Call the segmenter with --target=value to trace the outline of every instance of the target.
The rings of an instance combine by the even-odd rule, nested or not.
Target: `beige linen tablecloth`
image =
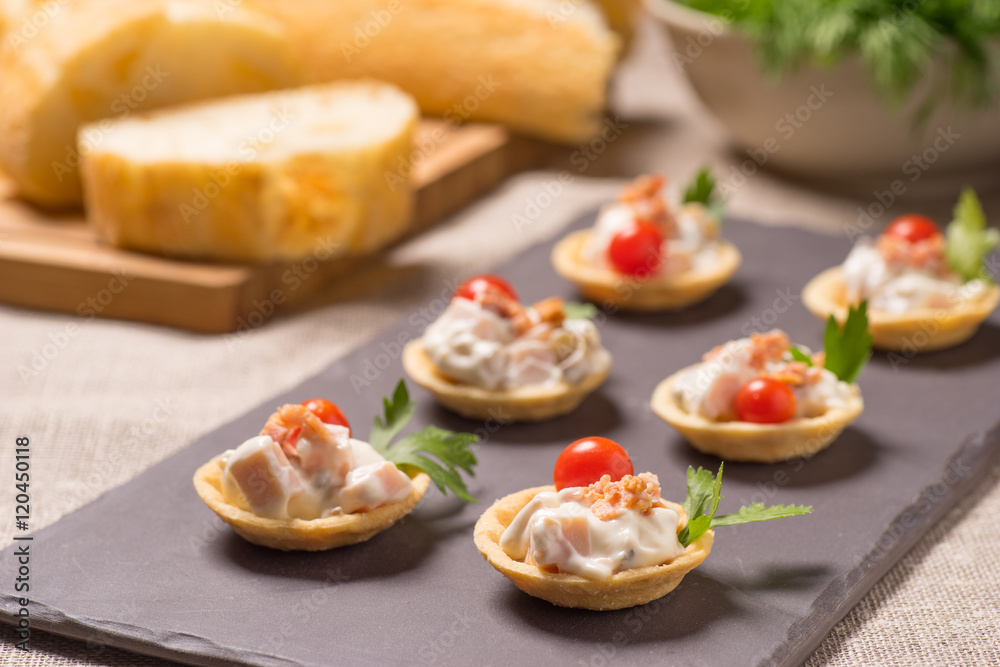
[[[637,47],[615,83],[615,102],[621,133],[593,160],[560,163],[553,170],[518,177],[433,231],[394,250],[366,272],[346,279],[312,302],[283,313],[263,327],[244,336],[206,336],[124,322],[91,321],[0,306],[0,434],[4,507],[12,507],[13,456],[9,454],[17,433],[32,436],[32,529],[40,530],[265,399],[300,382],[442,291],[447,281],[481,271],[557,231],[576,215],[614,196],[624,177],[655,169],[684,176],[706,162],[725,172],[736,162],[718,128],[705,119],[664,54],[660,37],[644,24]],[[922,540],[830,634],[807,664],[811,667],[867,664],[1000,665],[1000,470],[996,472]],[[760,173],[732,196],[730,212],[768,223],[795,223],[840,234],[862,200],[825,194]],[[35,632],[29,654],[14,650],[11,629],[4,627],[0,661],[9,665],[166,665],[172,663]],[[940,198],[914,193],[900,205],[944,217],[956,197],[953,190]],[[34,376],[19,373],[43,347],[62,340],[60,351]],[[12,543],[13,525],[0,520],[0,547]],[[987,212],[1000,218],[997,193],[986,199]]]

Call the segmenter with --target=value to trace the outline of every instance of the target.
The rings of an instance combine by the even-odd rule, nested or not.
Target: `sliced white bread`
[[[22,196],[45,206],[70,206],[81,201],[76,133],[81,124],[101,118],[124,118],[137,111],[237,93],[262,91],[300,83],[302,74],[281,25],[262,14],[235,7],[222,16],[205,0],[53,0],[44,21],[29,21],[38,31],[23,36],[16,19],[6,37],[0,62],[0,166],[18,183]],[[35,15],[27,10],[22,17]]]
[[[102,238],[116,246],[172,256],[245,262],[294,261],[314,254],[318,259],[367,252],[393,241],[406,230],[412,211],[412,193],[397,169],[409,156],[419,112],[411,97],[389,84],[366,81],[326,84],[285,91],[240,96],[140,114],[117,121],[100,134],[98,124],[82,127],[80,137],[100,136],[85,155],[82,170],[88,219]]]
[[[312,81],[328,81],[345,78],[369,77],[392,82],[414,95],[423,111],[457,122],[472,119],[502,123],[519,131],[554,141],[576,143],[591,139],[599,130],[606,102],[607,87],[620,46],[620,38],[608,28],[599,8],[588,0],[256,0],[247,0],[284,22]]]

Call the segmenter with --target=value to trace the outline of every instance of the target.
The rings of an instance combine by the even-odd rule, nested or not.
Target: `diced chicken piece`
[[[529,538],[530,545],[525,556],[525,562],[536,565],[541,569],[551,572],[559,571],[558,563],[565,563],[576,556],[587,557],[591,556],[591,540],[590,527],[586,517],[582,515],[542,516],[532,524]]]
[[[721,375],[713,384],[702,400],[702,409],[705,415],[720,421],[732,420],[736,417],[735,410],[735,398],[742,387],[756,376],[756,372],[751,371],[738,374],[731,374]]]
[[[289,404],[281,407],[269,419],[262,431],[262,435],[267,435],[280,444],[283,452],[290,460],[295,462],[309,478],[322,472],[327,474],[334,485],[342,484],[344,479],[354,464],[347,429],[325,424],[312,411],[301,405]]]
[[[558,297],[552,297],[539,302],[528,308],[523,308],[511,317],[516,336],[521,336],[542,324],[548,325],[547,330],[551,330],[562,325],[565,315],[563,300]]]
[[[395,502],[403,499],[411,492],[411,483],[408,477],[390,462],[386,461],[356,468],[348,474],[345,486],[338,492],[340,506],[345,513],[371,510],[387,502]]]
[[[506,319],[515,320],[519,317],[523,316],[525,308],[521,303],[502,290],[496,289],[487,289],[479,293],[477,301],[482,307],[489,310]]]
[[[666,179],[662,174],[641,175],[637,179],[623,188],[619,197],[620,201],[628,203],[644,200],[657,197],[659,192],[666,185]]]
[[[530,545],[528,552],[532,557],[531,561],[540,566],[546,566],[567,561],[573,556],[573,550],[570,544],[564,539],[560,522],[555,517],[543,516],[533,522],[530,532]]]
[[[586,556],[591,553],[590,536],[589,524],[584,516],[571,516],[569,517],[560,517],[560,526],[563,539],[580,555]]]
[[[230,479],[234,482],[254,513],[266,517],[285,517],[290,497],[303,493],[303,487],[294,469],[277,443],[267,436],[258,436],[245,442],[231,455],[224,471],[224,485]]]
[[[512,326],[509,321],[467,299],[454,299],[441,316],[425,330],[422,340],[424,349],[441,373],[454,380],[490,389],[496,389],[503,381],[504,345],[514,338]]]
[[[626,204],[633,210],[635,218],[654,223],[660,226],[668,238],[676,235],[677,223],[660,194],[667,181],[661,174],[641,176],[623,189],[619,199],[621,203]]]
[[[550,343],[537,340],[527,339],[515,341],[506,348],[506,361],[507,375],[505,379],[507,385],[513,387],[544,384],[557,381],[561,378],[562,374],[558,366],[559,361],[555,351]]]

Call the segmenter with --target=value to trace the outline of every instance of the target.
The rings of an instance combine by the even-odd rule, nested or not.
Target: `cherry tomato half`
[[[608,248],[609,261],[618,272],[631,276],[647,276],[655,272],[662,265],[664,250],[664,237],[659,227],[651,222],[636,220],[634,224],[629,226],[615,234]]]
[[[496,290],[505,294],[516,301],[519,300],[516,292],[509,282],[499,276],[490,274],[481,274],[473,277],[463,282],[454,292],[453,298],[463,298],[475,301],[481,294],[490,290]]]
[[[796,399],[793,391],[789,386],[777,380],[765,377],[752,380],[742,387],[737,394],[735,405],[738,418],[743,421],[756,423],[771,424],[781,423],[790,420],[795,416],[797,408]]]
[[[564,449],[555,462],[553,477],[556,490],[572,487],[587,486],[599,480],[605,474],[611,475],[611,481],[617,481],[626,475],[634,473],[632,463],[626,451],[615,441],[601,437],[591,437],[575,441]]]
[[[906,240],[912,243],[930,238],[941,234],[940,229],[930,218],[916,214],[909,214],[898,217],[889,224],[884,233]]]
[[[343,426],[351,429],[349,422],[337,405],[325,399],[321,399],[317,398],[302,402],[301,404],[315,414],[324,423]]]

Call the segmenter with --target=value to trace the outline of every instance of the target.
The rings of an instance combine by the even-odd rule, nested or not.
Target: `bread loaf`
[[[76,140],[77,129],[83,123],[104,118],[123,118],[137,111],[228,94],[266,90],[300,83],[300,70],[280,24],[260,14],[233,6],[222,17],[211,2],[200,0],[54,0],[46,4],[43,20],[28,20],[44,9],[29,1],[20,17],[15,16],[6,36],[0,66],[0,165],[19,184],[21,195],[42,205],[59,206],[79,203],[81,193],[77,169],[80,160]]]
[[[114,122],[85,155],[82,169],[88,218],[101,237],[116,246],[172,256],[246,262],[293,261],[315,254],[318,258],[363,253],[385,245],[405,232],[412,210],[412,193],[395,169],[409,155],[419,112],[412,98],[391,85],[373,82],[341,82],[292,90],[235,97],[138,115]],[[96,130],[97,124],[81,128],[83,141]]]
[[[609,29],[598,7],[586,0],[246,0],[285,23],[311,81],[329,81],[344,78],[369,77],[392,82],[414,95],[423,111],[457,121],[471,119],[502,123],[519,131],[555,141],[575,143],[590,139],[599,129],[606,102],[606,90],[619,47],[619,38]]]

